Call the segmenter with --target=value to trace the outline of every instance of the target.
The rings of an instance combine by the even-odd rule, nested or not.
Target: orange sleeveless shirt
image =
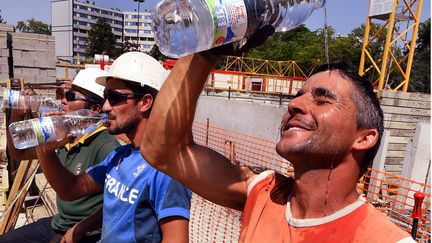
[[[287,201],[289,197],[294,180],[277,173],[271,173],[252,187],[245,206],[242,217],[242,228],[240,234],[240,242],[311,242],[315,243],[322,242],[335,242],[339,243],[348,242],[396,242],[400,240],[403,242],[415,242],[408,233],[399,228],[395,225],[382,213],[369,204],[358,201],[331,215],[320,219],[292,219],[294,225],[289,224],[287,218]],[[345,213],[338,213],[345,210]]]

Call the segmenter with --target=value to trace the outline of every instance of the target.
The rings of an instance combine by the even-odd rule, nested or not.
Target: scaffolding
[[[260,75],[283,76],[287,76],[303,78],[308,78],[313,72],[315,68],[319,66],[320,62],[319,59],[307,61],[280,61],[266,60],[253,58],[230,56],[226,56],[223,63],[220,67],[220,70],[229,71],[233,71],[240,72],[251,75],[255,75],[260,74]]]
[[[408,88],[418,29],[420,22],[420,15],[422,8],[422,0],[370,0],[369,5],[369,12],[367,17],[363,44],[359,69],[359,74],[362,76],[368,75],[376,88],[378,97],[382,90],[400,90],[406,92]],[[383,47],[378,56],[374,56],[374,43],[377,43],[379,48]],[[400,48],[396,47],[402,47],[402,52],[399,52]],[[400,75],[400,78],[395,76]]]

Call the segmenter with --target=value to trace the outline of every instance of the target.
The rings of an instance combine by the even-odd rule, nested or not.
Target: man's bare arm
[[[96,193],[101,192],[103,188],[86,172],[79,175],[75,175],[66,169],[60,162],[58,157],[55,152],[56,148],[64,146],[71,137],[67,137],[59,141],[47,143],[36,147],[36,153],[45,176],[47,180],[62,200],[69,201],[78,199],[85,196],[92,195]]]
[[[100,208],[94,213],[76,224],[66,232],[66,233],[62,238],[60,242],[61,243],[72,243],[79,242],[83,236],[87,233],[101,228],[102,226],[103,212],[103,208]]]
[[[198,53],[179,59],[159,92],[143,137],[141,147],[141,152],[144,157],[151,165],[169,175],[203,197],[218,204],[241,210],[243,209],[246,198],[247,183],[250,173],[244,173],[244,169],[231,164],[225,157],[214,151],[194,143],[191,129],[196,108],[196,103],[208,76],[216,60],[214,56]]]
[[[161,220],[160,223],[162,234],[162,243],[171,243],[169,242],[178,243],[187,243],[189,240],[188,228],[189,222],[188,220],[182,217],[168,217]]]

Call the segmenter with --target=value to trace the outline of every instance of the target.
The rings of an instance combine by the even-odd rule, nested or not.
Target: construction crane
[[[362,77],[368,74],[377,90],[377,94],[379,98],[381,90],[398,90],[407,91],[409,82],[420,19],[420,15],[422,8],[422,0],[370,0],[369,5],[369,11],[366,23],[364,38],[359,69],[359,73]],[[374,57],[372,49],[374,43],[384,47],[383,51],[378,57]],[[397,73],[401,76],[400,80],[393,79],[389,82],[391,73],[394,77]],[[404,51],[401,54],[396,51],[401,49],[395,47],[402,47]]]

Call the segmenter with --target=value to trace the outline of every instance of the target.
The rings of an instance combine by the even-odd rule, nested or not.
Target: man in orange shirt
[[[243,217],[240,242],[382,242],[413,241],[408,234],[393,224],[381,213],[368,204],[356,191],[356,183],[359,177],[371,163],[378,149],[383,130],[383,113],[370,83],[356,74],[354,70],[342,63],[323,64],[305,83],[303,87],[289,104],[287,113],[282,120],[281,131],[281,138],[276,148],[278,153],[293,164],[295,177],[289,178],[272,171],[266,171],[258,175],[248,168],[234,166],[226,158],[214,151],[194,143],[191,130],[197,101],[207,77],[217,58],[209,52],[190,55],[179,60],[160,91],[142,141],[141,151],[146,160],[156,168],[171,176],[201,196],[220,205],[243,211]]]

